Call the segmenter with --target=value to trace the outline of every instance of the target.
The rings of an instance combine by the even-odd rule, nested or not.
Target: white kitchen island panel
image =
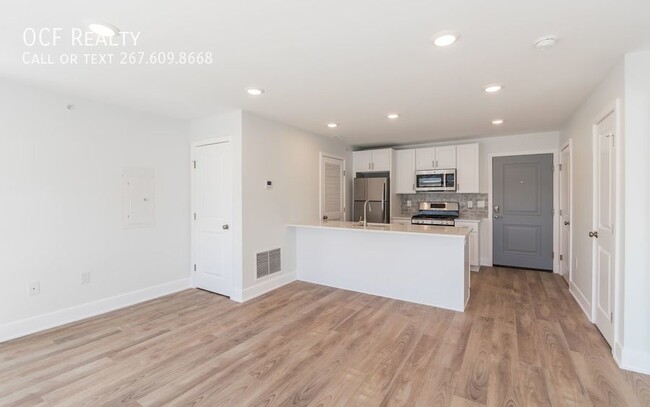
[[[377,227],[359,228],[348,222],[332,222],[328,224],[312,225],[290,225],[294,235],[297,278],[303,281],[458,311],[463,311],[470,295],[470,282],[468,240],[468,233],[453,231],[448,228],[429,227],[427,232],[418,231],[409,232],[404,229],[389,227]]]

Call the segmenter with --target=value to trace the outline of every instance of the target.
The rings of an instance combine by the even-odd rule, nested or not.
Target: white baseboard
[[[619,365],[622,369],[633,371],[639,373],[646,374],[650,374],[650,353],[644,351],[640,351],[632,349],[625,349],[624,346],[621,350],[621,357]]]
[[[230,298],[235,301],[240,302],[245,302],[260,296],[292,282],[297,280],[297,272],[291,272],[275,277],[267,279],[251,287],[249,287],[243,290],[234,290]]]
[[[592,322],[591,309],[591,303],[577,286],[572,282],[570,282],[569,287],[569,291],[585,314],[590,322]]]
[[[617,341],[616,341],[614,345],[613,351],[612,353],[615,361],[620,368],[622,368],[622,360],[623,348],[621,344]]]
[[[41,315],[5,324],[0,326],[0,342],[20,337],[98,315],[180,291],[191,287],[189,278],[170,282],[87,303]]]

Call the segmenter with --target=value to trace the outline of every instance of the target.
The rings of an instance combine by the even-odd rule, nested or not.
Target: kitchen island
[[[470,295],[470,280],[468,238],[470,232],[469,228],[392,224],[370,224],[365,227],[355,222],[321,221],[309,224],[289,225],[295,249],[295,263],[298,280],[458,311],[463,311]]]

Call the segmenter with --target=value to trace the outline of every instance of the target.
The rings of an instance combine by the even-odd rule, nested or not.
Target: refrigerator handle
[[[387,217],[385,208],[387,196],[386,198],[386,182],[383,183],[382,198],[382,214],[383,222],[385,222]]]

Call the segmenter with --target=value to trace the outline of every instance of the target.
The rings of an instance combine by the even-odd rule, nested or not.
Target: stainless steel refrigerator
[[[364,203],[368,199],[367,220],[370,223],[389,223],[389,198],[390,194],[389,189],[389,178],[355,178],[354,183],[354,193],[353,220],[358,221],[363,220],[364,210]]]

